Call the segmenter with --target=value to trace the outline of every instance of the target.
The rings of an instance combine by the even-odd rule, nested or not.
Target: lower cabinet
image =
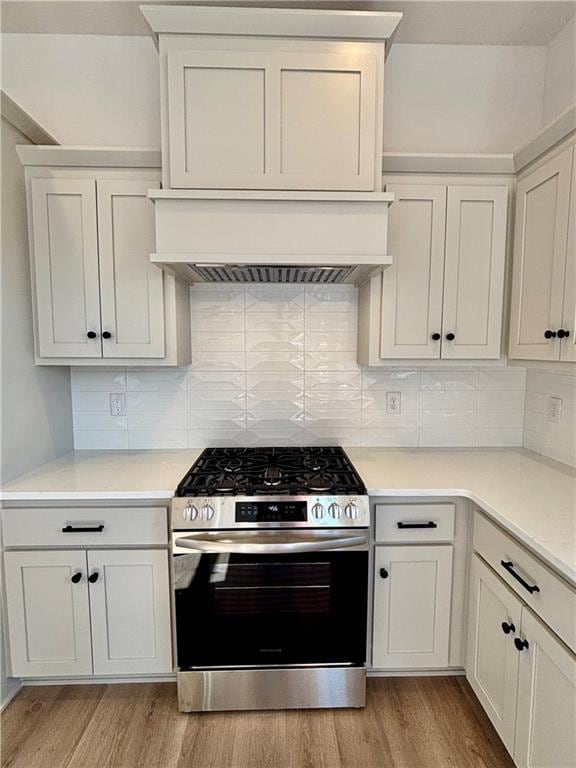
[[[373,667],[379,669],[448,667],[449,645],[453,547],[449,545],[416,546],[376,546],[375,551],[374,615],[373,630]]]
[[[11,551],[5,553],[7,608],[12,676],[19,677],[70,676],[170,673],[172,668],[168,555],[165,550],[148,549],[144,550],[125,550]]]
[[[472,563],[467,678],[511,755],[519,768],[573,768],[576,764],[576,657],[522,602],[491,570],[478,555],[474,555]]]

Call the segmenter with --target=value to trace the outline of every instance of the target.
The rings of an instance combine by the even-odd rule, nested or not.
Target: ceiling
[[[509,45],[546,45],[576,13],[576,0],[401,0],[394,2],[382,0],[203,0],[198,2],[183,0],[168,0],[172,4],[183,2],[192,5],[203,5],[329,8],[352,10],[365,10],[402,11],[404,16],[395,38],[396,42],[407,43]],[[3,0],[2,5],[2,31],[12,33],[85,34],[142,36],[150,33],[139,7],[143,0]],[[167,0],[157,0],[148,4],[159,4]]]

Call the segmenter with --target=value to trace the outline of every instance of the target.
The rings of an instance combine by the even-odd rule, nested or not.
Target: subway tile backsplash
[[[384,446],[522,446],[526,373],[522,368],[459,367],[454,369],[410,366],[380,369],[362,368],[356,364],[357,295],[354,286],[252,286],[200,285],[192,287],[192,366],[179,369],[110,368],[104,371],[72,368],[75,448],[199,448],[211,445],[301,445],[330,444]],[[126,416],[110,416],[110,394],[125,394]],[[399,414],[386,411],[386,392],[401,392],[401,408]]]
[[[561,462],[576,466],[576,375],[568,373],[559,373],[543,370],[528,370],[526,385],[524,441],[525,447]],[[560,398],[562,402],[558,422],[552,420],[550,412],[550,397]]]

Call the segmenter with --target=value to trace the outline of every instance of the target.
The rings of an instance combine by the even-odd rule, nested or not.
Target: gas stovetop
[[[343,449],[339,447],[271,448],[206,448],[178,486],[176,496],[182,497],[257,496],[347,495],[366,495],[366,488]]]

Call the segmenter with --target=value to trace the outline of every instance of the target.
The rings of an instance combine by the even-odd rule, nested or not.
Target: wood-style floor
[[[429,677],[425,678],[375,678],[368,680],[368,702],[365,710],[328,710],[187,715],[177,713],[175,684],[131,684],[35,687],[24,688],[1,716],[2,768],[207,768],[513,768],[513,764],[465,680],[458,677]]]

